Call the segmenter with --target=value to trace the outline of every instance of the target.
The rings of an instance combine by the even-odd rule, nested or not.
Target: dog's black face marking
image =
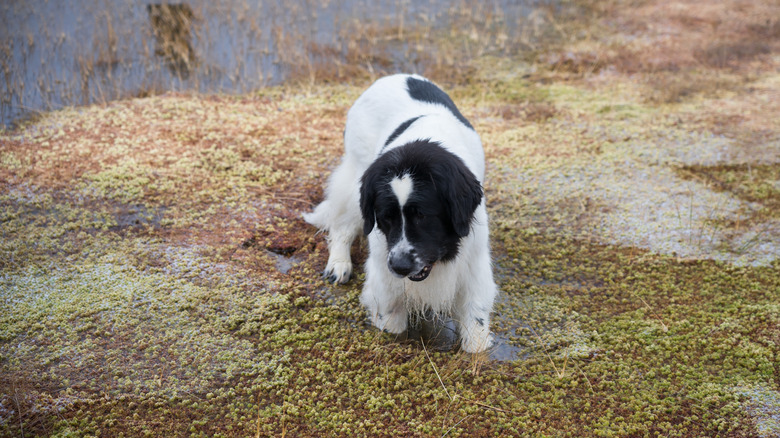
[[[420,101],[444,105],[461,123],[473,130],[475,129],[460,112],[453,101],[446,93],[431,82],[409,77],[407,80],[407,88],[410,96],[414,99]]]
[[[461,239],[469,234],[474,212],[481,202],[483,193],[480,183],[459,157],[449,152],[437,143],[426,140],[419,140],[391,150],[378,158],[365,172],[361,181],[360,206],[364,221],[364,233],[369,234],[376,225],[386,237],[388,249],[394,248],[405,237],[410,245],[390,261],[392,271],[416,281],[424,280],[430,272],[431,266],[438,261],[449,261],[457,256]],[[413,188],[407,200],[401,205],[391,186],[391,181],[406,176],[411,178]]]
[[[388,138],[385,143],[383,149],[387,146],[398,137],[406,130],[417,120],[424,116],[416,116],[400,124],[393,132]]]

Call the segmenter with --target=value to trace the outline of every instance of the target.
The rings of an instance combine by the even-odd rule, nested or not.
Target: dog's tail
[[[330,226],[329,213],[331,209],[329,200],[326,199],[315,208],[314,211],[307,213],[303,213],[302,218],[308,223],[316,227],[322,231],[327,231]]]

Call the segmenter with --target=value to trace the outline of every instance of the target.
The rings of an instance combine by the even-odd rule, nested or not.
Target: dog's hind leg
[[[350,251],[352,243],[362,230],[362,218],[359,207],[360,170],[358,165],[345,156],[341,164],[334,170],[328,182],[325,195],[325,200],[317,206],[313,212],[304,214],[304,220],[309,223],[328,233],[327,238],[329,253],[329,259],[323,274],[328,280],[334,283],[345,283],[350,279],[353,268]]]

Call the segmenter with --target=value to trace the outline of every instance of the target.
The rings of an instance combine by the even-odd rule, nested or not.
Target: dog
[[[426,78],[417,75],[398,74],[380,78],[359,97],[348,112],[344,136],[345,153],[340,164],[332,173],[325,188],[325,199],[310,213],[304,214],[305,221],[327,232],[329,257],[324,276],[333,283],[346,283],[352,274],[351,244],[361,231],[367,236],[369,253],[365,266],[366,276],[361,298],[373,325],[382,330],[397,334],[406,331],[409,313],[450,315],[458,326],[462,350],[471,353],[482,352],[491,346],[490,317],[497,290],[493,277],[489,243],[488,218],[482,184],[485,174],[484,152],[479,135],[446,93]]]

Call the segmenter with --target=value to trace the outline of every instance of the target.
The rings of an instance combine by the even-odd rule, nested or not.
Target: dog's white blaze
[[[405,174],[400,178],[396,177],[391,180],[390,185],[394,193],[398,200],[401,210],[403,208],[413,190],[413,183],[412,179],[409,174]]]
[[[404,233],[401,240],[396,243],[390,251],[391,257],[399,253],[407,253],[414,249],[406,237],[405,232]],[[417,263],[418,259],[415,255],[415,260]]]
[[[396,177],[391,180],[390,185],[394,193],[398,200],[400,209],[402,210],[413,190],[413,180],[409,174],[405,174],[401,177]],[[391,257],[395,254],[408,252],[413,248],[406,236],[406,229],[405,218],[403,214],[401,214],[402,224],[402,238],[390,251]],[[418,259],[415,255],[415,262],[419,263]]]
[[[408,200],[413,190],[413,180],[409,174],[405,174],[402,176],[393,178],[390,183],[391,188],[398,200],[401,211]],[[408,253],[412,251],[414,248],[408,240],[406,234],[406,226],[404,214],[401,214],[402,224],[402,238],[390,249],[389,256],[393,257],[398,254]],[[416,264],[421,264],[419,259],[415,254],[414,259]]]
[[[389,251],[390,257],[394,257],[396,254],[403,253],[407,253],[414,249],[414,248],[408,240],[406,236],[405,218],[402,215],[402,236],[401,240],[396,243]],[[420,263],[419,259],[415,254],[414,258],[416,263]]]

